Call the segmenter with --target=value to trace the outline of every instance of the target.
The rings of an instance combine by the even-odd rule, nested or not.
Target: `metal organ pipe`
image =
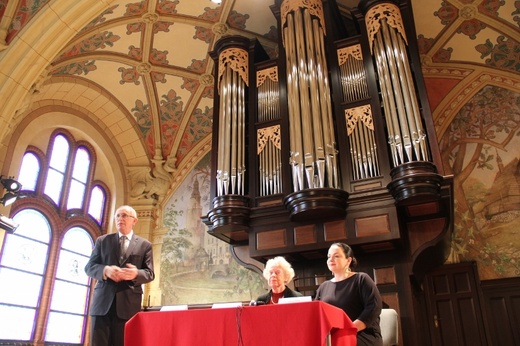
[[[369,35],[370,47],[374,55],[377,69],[384,107],[385,118],[388,126],[388,139],[394,166],[413,161],[429,161],[425,130],[423,128],[419,106],[410,69],[406,47],[406,38],[399,8],[395,4],[385,3],[376,5],[368,10],[365,16],[367,29]]]
[[[333,129],[332,110],[324,43],[325,34],[323,12],[321,1],[315,0],[284,0],[281,5],[282,23],[282,37],[286,55],[288,108],[290,128],[290,162],[292,170],[294,192],[307,188],[339,187],[336,143]]]
[[[244,195],[245,148],[245,90],[247,83],[247,59],[248,53],[238,48],[231,48],[223,51],[219,57],[219,81],[218,89],[220,96],[218,146],[217,171],[216,179],[217,181],[217,196],[231,194]]]
[[[282,172],[280,125],[271,126],[257,129],[257,151],[259,167],[259,181],[260,195],[264,196],[281,193],[282,182],[281,170]],[[263,122],[280,119],[278,71],[277,66],[258,71],[257,76],[258,104],[258,121]]]

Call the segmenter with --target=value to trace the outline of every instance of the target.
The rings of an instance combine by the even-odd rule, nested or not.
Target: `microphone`
[[[264,305],[267,304],[263,301],[259,301],[251,300],[249,304],[249,306],[257,306]]]

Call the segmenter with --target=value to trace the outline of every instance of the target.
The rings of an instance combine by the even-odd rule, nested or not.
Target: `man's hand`
[[[124,269],[114,265],[110,266],[106,266],[104,272],[105,276],[116,282],[128,280],[132,280],[136,278],[138,274],[138,269],[132,264],[128,263]]]
[[[122,281],[123,280],[121,276],[122,269],[120,267],[113,265],[111,266],[106,266],[104,272],[105,276],[116,282]]]
[[[137,277],[138,273],[138,270],[135,265],[128,263],[126,264],[126,268],[122,268],[120,269],[121,271],[120,278],[121,276],[122,280],[133,280]]]

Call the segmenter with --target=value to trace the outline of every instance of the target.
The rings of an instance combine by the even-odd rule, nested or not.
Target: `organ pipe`
[[[374,6],[368,10],[365,16],[371,52],[374,56],[378,75],[378,80],[381,91],[385,117],[388,129],[388,141],[394,167],[413,161],[429,161],[428,146],[426,139],[426,134],[423,128],[420,111],[406,49],[407,41],[399,8],[393,3],[382,3]]]
[[[324,40],[326,35],[321,1],[315,0],[286,0],[281,3],[282,29],[282,38],[286,53],[287,89],[288,113],[290,132],[290,161],[292,172],[293,192],[308,188],[339,187],[339,180],[336,143],[333,125],[330,89]]]
[[[220,98],[218,138],[218,154],[216,176],[217,187],[216,185],[217,196],[232,194],[245,195],[245,124],[246,110],[245,93],[248,82],[248,52],[241,49],[231,48],[225,50],[219,55],[218,76],[218,90]]]

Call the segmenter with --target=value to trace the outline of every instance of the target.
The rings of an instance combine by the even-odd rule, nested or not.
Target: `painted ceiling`
[[[208,0],[147,0],[141,1],[116,0],[106,1],[109,5],[103,12],[98,14],[60,49],[46,68],[45,87],[60,91],[60,84],[75,83],[85,86],[83,93],[101,93],[114,100],[126,115],[123,126],[134,128],[142,146],[135,151],[142,151],[151,163],[155,160],[166,160],[178,167],[210,151],[213,110],[213,63],[209,55],[218,39],[225,35],[241,35],[251,38],[256,37],[272,58],[276,56],[277,38],[276,20],[269,7],[275,0],[224,0],[220,6]],[[455,111],[449,106],[461,96],[452,94],[453,90],[475,82],[474,70],[495,70],[505,80],[510,76],[513,84],[520,78],[520,1],[468,0],[412,0],[417,34],[429,98],[439,134],[444,130]],[[20,0],[0,0],[0,17],[5,27],[8,4],[11,12],[5,41],[7,45],[26,29],[38,12],[56,1]],[[357,0],[338,0],[342,12],[347,16]],[[71,103],[76,101],[56,92],[53,97]]]

